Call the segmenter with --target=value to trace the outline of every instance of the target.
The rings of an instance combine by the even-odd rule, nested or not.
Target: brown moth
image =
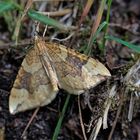
[[[67,91],[68,93],[78,95],[82,93],[89,88],[94,87],[109,76],[111,75],[107,68],[101,63],[99,61],[85,55],[77,52],[72,49],[66,49],[65,46],[53,43],[47,43],[40,39],[36,37],[35,42],[34,48],[29,51],[23,61],[20,69],[17,76],[10,94],[9,103],[9,107],[10,113],[15,114],[15,113],[42,106],[49,104],[55,97],[58,92],[58,87],[63,89]]]

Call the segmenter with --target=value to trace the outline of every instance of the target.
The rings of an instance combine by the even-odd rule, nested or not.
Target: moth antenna
[[[48,25],[46,25],[43,33],[43,37],[44,37],[48,28]],[[47,16],[50,17],[50,14],[48,12]]]
[[[35,39],[38,35],[39,37],[39,27],[40,23],[39,22],[35,22],[35,26],[34,29],[35,27],[34,31],[34,35],[33,35]]]
[[[48,26],[46,25],[43,33],[43,37],[44,37],[48,28]]]

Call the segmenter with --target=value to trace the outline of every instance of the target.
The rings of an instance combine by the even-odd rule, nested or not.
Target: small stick
[[[40,108],[39,106],[38,109],[37,107],[29,121],[22,134],[21,137],[22,138],[25,134],[30,125],[38,112]]]
[[[118,108],[116,116],[112,126],[112,128],[108,138],[108,140],[112,140],[112,136],[116,126],[118,118],[121,112],[123,103],[124,95],[122,89],[121,90],[121,96],[119,108]]]
[[[54,12],[37,12],[44,15],[48,15],[52,17],[57,16],[63,16],[72,12],[72,10],[70,9],[66,9],[62,10]]]
[[[34,38],[30,38],[32,39],[24,39],[18,42],[17,44],[14,42],[5,43],[0,45],[0,50],[8,49],[13,46],[25,46],[26,48],[26,45],[30,45],[34,44]],[[42,40],[47,41],[48,41],[48,38],[44,37],[42,37]],[[16,47],[12,47],[15,49],[16,49]],[[18,48],[17,47],[17,49],[18,49]]]
[[[21,41],[16,44],[15,42],[5,43],[0,45],[0,50],[4,49],[8,49],[13,46],[21,46],[29,45],[34,43],[34,39],[25,39]],[[15,48],[16,47],[14,47],[14,48]]]
[[[130,32],[130,33],[135,35],[138,36],[140,35],[140,33],[134,30],[130,29],[131,25],[123,26],[121,24],[111,23],[108,25],[111,27],[117,27],[127,31]]]
[[[80,122],[83,134],[84,138],[84,140],[88,140],[87,139],[85,131],[83,122],[82,117],[81,109],[80,104],[80,96],[78,94],[78,104],[79,112]]]

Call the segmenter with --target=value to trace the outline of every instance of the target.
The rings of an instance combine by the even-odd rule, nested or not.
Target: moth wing
[[[58,75],[59,83],[60,87],[65,90],[72,94],[76,94],[77,95],[82,93],[86,90],[96,86],[103,81],[108,77],[111,76],[109,72],[105,66],[103,64],[96,60],[91,58],[89,58],[85,64],[79,64],[83,66],[76,67],[78,66],[78,62],[77,64],[69,64],[68,62],[64,63],[66,62],[57,63],[57,66],[55,63],[56,71],[60,74]],[[75,58],[71,58],[74,59],[71,61],[75,61]],[[61,68],[63,69],[60,69]]]
[[[111,76],[111,75],[107,68],[101,63],[99,61],[85,55],[77,52],[72,49],[66,49],[63,45],[59,45],[54,43],[46,43],[42,41],[39,41],[38,43],[39,45],[37,46],[45,46],[43,52],[47,52],[48,53],[54,67],[56,71],[58,77],[60,89],[61,88],[65,90],[70,93],[75,94],[79,94],[83,92],[84,92],[84,90],[94,87],[102,81],[106,79],[106,77]]]
[[[36,48],[34,48],[30,50],[26,56],[23,61],[20,69],[17,76],[12,89],[11,92],[9,100],[9,107],[10,113],[15,114],[15,113],[31,109],[49,104],[55,97],[57,93],[57,91],[53,89],[52,85],[41,63],[38,52],[37,52]]]

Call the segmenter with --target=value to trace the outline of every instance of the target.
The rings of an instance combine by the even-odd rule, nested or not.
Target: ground
[[[7,22],[2,15],[0,18],[1,23],[0,24],[0,131],[3,127],[4,130],[5,140],[17,140],[21,139],[28,140],[38,140],[51,139],[58,120],[60,116],[67,94],[65,91],[61,90],[55,99],[52,103],[46,106],[40,108],[36,116],[23,137],[21,138],[24,130],[32,116],[34,112],[34,110],[27,111],[19,113],[15,115],[11,115],[9,112],[9,105],[8,103],[9,99],[10,91],[19,69],[22,61],[24,58],[28,50],[27,47],[32,45],[23,45],[16,48],[12,48],[12,46],[6,44],[12,42],[12,37],[13,32],[10,30]],[[89,95],[83,93],[80,97],[81,110],[82,114],[82,119],[85,127],[87,138],[89,138],[91,134],[92,130],[96,123],[96,121],[102,113],[103,107],[102,105],[107,97],[108,92],[112,85],[117,85],[117,92],[121,91],[120,89],[122,85],[122,79],[126,74],[131,66],[135,64],[135,61],[132,61],[133,56],[137,56],[135,60],[140,56],[136,53],[132,53],[132,50],[117,43],[112,41],[106,43],[106,55],[100,54],[99,43],[98,43],[93,47],[94,52],[90,55],[97,59],[98,59],[107,66],[113,76],[99,85],[93,89],[88,90]],[[115,0],[112,4],[110,15],[110,22],[108,32],[111,34],[120,38],[136,44],[140,43],[139,39],[140,33],[140,13],[139,15],[140,1],[138,0],[132,1],[124,0]],[[81,127],[80,120],[78,105],[78,96],[71,95],[70,99],[69,104],[65,114],[60,133],[58,137],[59,140],[84,140],[83,135]],[[140,117],[140,111],[139,106],[131,122],[127,121],[122,117],[123,113],[121,113],[114,131],[113,139],[122,140],[140,140]],[[108,116],[108,128],[103,131],[102,127],[97,138],[99,140],[104,140],[108,139],[118,108],[118,98],[111,109]],[[31,38],[32,23],[29,18],[25,19],[22,27],[21,40],[27,39]],[[75,44],[78,44],[85,37],[86,37],[85,42],[89,36],[87,32],[86,35],[78,38]],[[91,14],[95,15],[94,11],[98,11],[97,10],[94,5],[93,5]],[[123,111],[127,110],[128,105],[123,106]],[[90,26],[91,22],[87,20],[85,24]],[[54,29],[49,29],[48,35]],[[96,40],[101,40],[102,34]],[[68,42],[63,43],[68,46]],[[80,47],[72,47],[76,49]],[[95,2],[95,5],[99,4]],[[60,34],[60,36],[65,36]]]

